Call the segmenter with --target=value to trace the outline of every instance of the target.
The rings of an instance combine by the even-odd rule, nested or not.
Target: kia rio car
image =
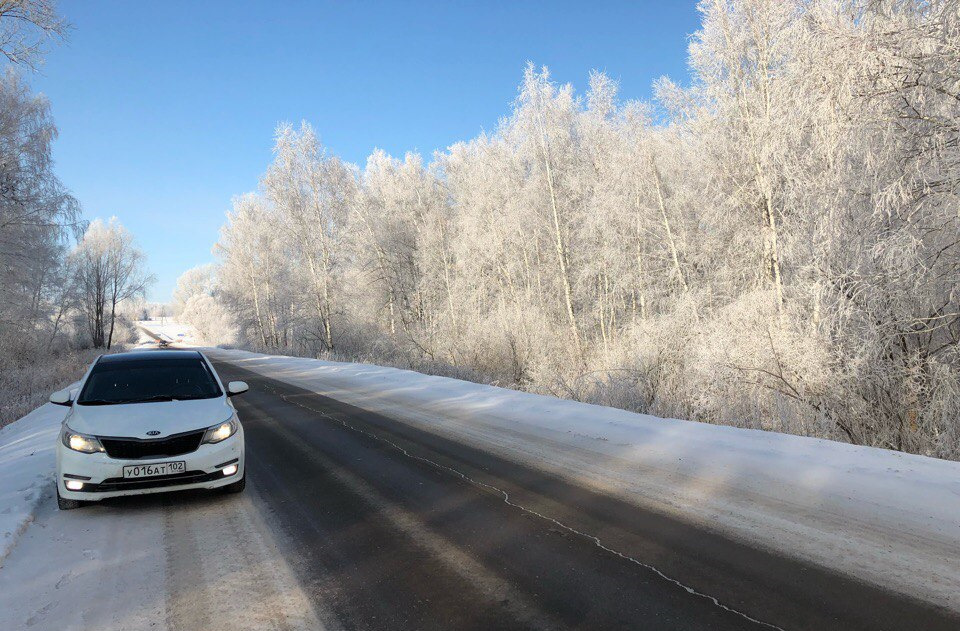
[[[225,388],[209,361],[201,352],[181,350],[155,350],[101,356],[89,368],[78,389],[54,392],[49,401],[69,408],[56,445],[58,508],[74,509],[86,502],[119,496],[199,488],[241,492],[245,485],[243,429],[230,398],[248,390],[246,382],[232,381]]]

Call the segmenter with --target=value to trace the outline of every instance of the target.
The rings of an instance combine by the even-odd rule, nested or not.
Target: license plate
[[[185,461],[175,461],[171,462],[123,466],[123,478],[138,478],[168,475],[186,472]]]

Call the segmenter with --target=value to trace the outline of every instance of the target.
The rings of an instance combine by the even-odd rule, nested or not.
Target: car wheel
[[[221,492],[228,494],[232,494],[239,493],[243,491],[245,487],[245,472],[243,477],[236,481],[226,486],[220,487]]]
[[[69,499],[64,498],[59,494],[59,490],[57,490],[57,502],[59,510],[70,510],[78,508],[84,505],[84,502],[79,500]]]

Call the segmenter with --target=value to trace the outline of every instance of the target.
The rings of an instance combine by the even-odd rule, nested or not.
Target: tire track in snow
[[[166,625],[168,629],[210,630],[222,627],[224,620],[230,620],[230,628],[242,631],[312,631],[325,629],[308,595],[303,592],[276,548],[270,532],[262,522],[254,500],[256,489],[251,484],[245,494],[221,497],[201,492],[187,496],[163,495],[161,500],[164,512],[164,546],[166,561]]]

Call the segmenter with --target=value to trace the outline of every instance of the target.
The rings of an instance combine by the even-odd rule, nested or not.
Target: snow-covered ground
[[[367,409],[543,469],[634,502],[680,516],[762,546],[843,571],[864,580],[960,611],[960,463],[810,438],[656,417],[391,368],[259,354],[235,350],[207,349],[211,357]]]
[[[9,553],[23,529],[32,521],[37,505],[44,496],[54,494],[53,475],[55,463],[54,444],[67,408],[47,403],[24,417],[0,430],[0,479],[4,483],[0,487],[0,562]]]
[[[156,496],[143,496],[120,503],[105,503],[74,511],[58,511],[54,501],[40,502],[33,523],[21,536],[0,569],[0,629],[58,631],[176,631],[204,629],[314,631],[323,629],[310,596],[304,591],[277,546],[278,525],[266,523],[254,506],[254,486],[241,496],[220,497],[203,494],[181,495],[173,505]]]

